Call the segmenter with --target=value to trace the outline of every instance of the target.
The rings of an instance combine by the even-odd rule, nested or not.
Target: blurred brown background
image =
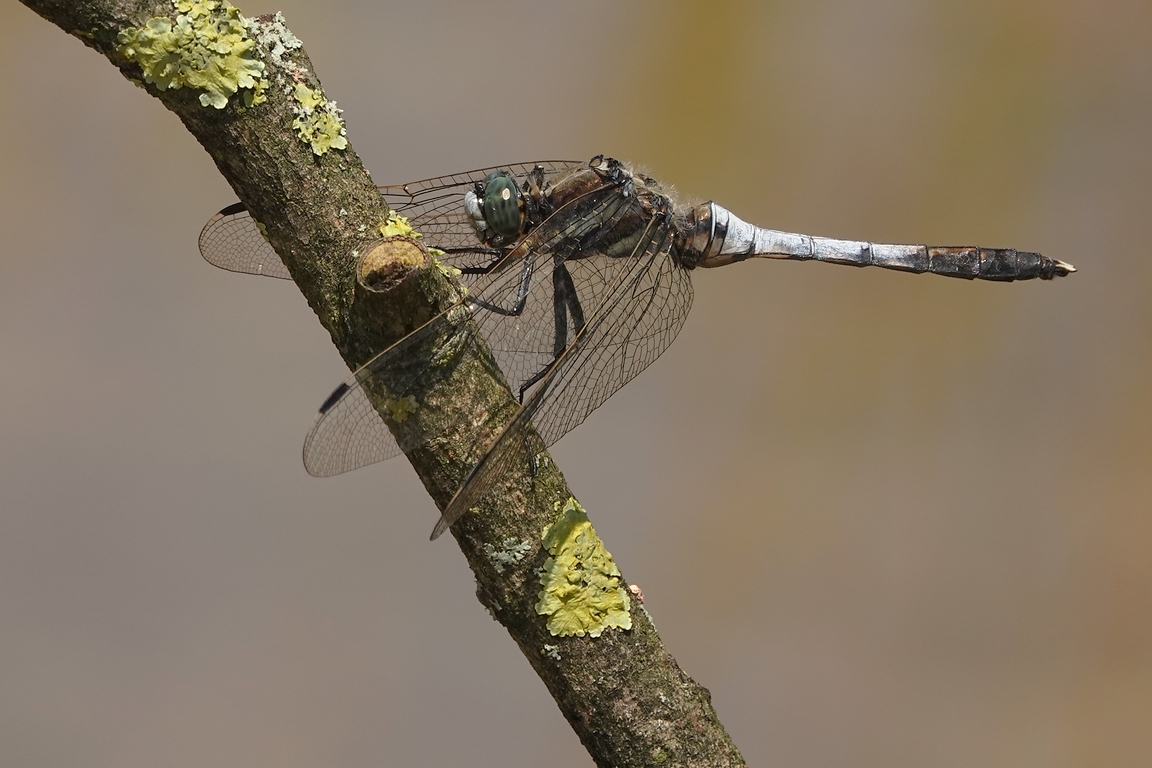
[[[241,6],[250,16],[282,9],[347,118],[349,136],[380,184],[508,162],[606,153],[638,163],[689,196],[714,200],[769,228],[879,241],[1018,246],[1072,262],[1082,271],[1057,283],[985,284],[814,264],[759,262],[697,273],[694,316],[665,356],[560,444],[554,454],[683,668],[712,691],[719,713],[751,764],[782,766],[1152,766],[1152,120],[1152,5],[1138,0],[675,2],[280,2]],[[473,597],[471,575],[450,539],[426,543],[436,512],[402,459],[323,482],[304,473],[298,449],[314,410],[346,370],[292,284],[219,272],[199,260],[195,239],[204,220],[235,197],[179,121],[89,50],[13,1],[0,4],[0,138],[0,763],[6,766],[591,766],[591,762],[512,642]]]

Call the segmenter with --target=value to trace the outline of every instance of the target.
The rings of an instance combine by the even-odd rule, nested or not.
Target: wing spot
[[[319,409],[319,414],[326,414],[336,403],[349,389],[348,383],[343,383],[335,389],[324,402]]]

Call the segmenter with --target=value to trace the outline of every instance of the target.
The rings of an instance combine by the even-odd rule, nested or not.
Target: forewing
[[[550,274],[554,251],[575,240],[586,239],[607,228],[630,202],[609,185],[567,204],[525,237],[490,274],[483,275],[460,301],[373,358],[334,391],[317,415],[305,440],[304,462],[311,475],[333,476],[396,455],[400,450],[421,445],[436,435],[420,433],[413,423],[393,423],[399,443],[372,403],[381,400],[385,411],[396,415],[421,404],[404,399],[428,384],[427,377],[446,366],[428,364],[428,359],[449,360],[483,339],[491,344],[495,360],[514,391],[551,361],[552,298]],[[520,315],[504,315],[482,305],[510,308],[524,295],[526,303]],[[471,453],[481,455],[494,436],[482,432]],[[548,353],[539,353],[539,339],[547,336]]]
[[[582,161],[541,161],[537,163],[520,163],[476,170],[404,184],[378,188],[391,209],[407,217],[417,231],[424,235],[425,244],[447,251],[440,260],[461,268],[488,264],[493,256],[477,238],[463,207],[463,194],[494,170],[507,169],[519,179],[540,165],[547,180],[552,181],[588,165]],[[290,279],[290,275],[243,203],[234,203],[213,216],[203,228],[199,238],[199,246],[203,258],[211,264],[230,271]]]
[[[533,429],[545,445],[551,445],[580,423],[600,404],[655,360],[667,348],[682,327],[691,306],[692,292],[688,271],[678,266],[670,255],[671,231],[662,221],[653,218],[646,233],[624,265],[596,310],[586,318],[588,323],[529,396],[507,427],[502,431],[444,511],[432,534],[433,540],[486,494],[495,482],[517,464],[525,466],[531,459]]]

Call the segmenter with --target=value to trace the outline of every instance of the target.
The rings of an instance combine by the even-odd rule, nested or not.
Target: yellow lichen
[[[323,103],[323,99],[320,91],[311,89],[305,83],[297,83],[294,88],[293,95],[297,102],[306,108],[313,109]]]
[[[544,564],[540,580],[542,587],[535,609],[539,614],[548,616],[547,627],[552,636],[587,635],[598,638],[607,627],[631,629],[630,604],[628,594],[621,582],[619,569],[595,532],[584,510],[571,496],[560,511],[559,517],[542,531],[543,544],[552,556]]]
[[[379,226],[379,232],[384,237],[402,236],[417,239],[422,238],[422,234],[413,229],[408,218],[393,211],[391,211],[384,223]]]
[[[339,116],[341,112],[333,101],[326,101],[322,90],[311,88],[303,83],[297,83],[292,93],[297,105],[293,109],[297,116],[291,125],[303,142],[310,144],[315,155],[320,156],[332,149],[345,149],[348,145],[343,121]]]
[[[268,83],[264,76],[265,64],[256,57],[254,40],[248,36],[248,21],[226,0],[173,0],[173,6],[177,12],[175,20],[165,17],[151,17],[142,28],[130,28],[119,32],[117,53],[142,67],[145,82],[154,84],[161,91],[186,87],[204,91],[199,98],[202,105],[222,109],[233,94],[242,91],[245,106],[263,103]]]
[[[437,259],[438,256],[443,256],[445,252],[439,249],[433,248],[428,248],[429,254],[432,258],[433,263],[438,270],[447,277],[458,278],[463,274],[462,270],[449,264],[445,264]]]

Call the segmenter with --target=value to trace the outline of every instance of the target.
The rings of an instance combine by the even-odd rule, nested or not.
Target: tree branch
[[[318,153],[292,126],[299,113],[299,83],[320,94],[322,88],[302,47],[274,51],[267,40],[251,50],[264,64],[265,89],[246,89],[252,105],[245,107],[243,87],[229,94],[223,109],[203,102],[217,98],[203,88],[175,87],[162,76],[142,85],[178,117],[206,150],[266,234],[351,370],[450,305],[456,290],[439,270],[426,266],[392,265],[401,272],[394,288],[382,293],[365,290],[356,279],[356,253],[389,212],[351,145]],[[512,473],[481,505],[481,514],[466,514],[451,530],[476,576],[478,598],[514,638],[599,766],[743,766],[743,760],[715,715],[708,692],[685,675],[665,649],[640,602],[631,600],[631,630],[607,629],[598,637],[553,637],[536,609],[540,569],[548,556],[540,532],[556,518],[556,504],[571,497],[564,480],[555,465],[542,453],[536,467]],[[483,349],[466,355],[416,397],[418,402],[435,401],[438,407],[415,417],[434,419],[442,438],[407,455],[437,506],[443,509],[477,458],[458,448],[474,443],[469,434],[493,415],[508,419],[518,405],[498,376],[494,376]],[[128,78],[141,85],[146,71],[125,53],[122,31],[143,29],[154,17],[176,21],[174,2],[118,0],[23,0],[25,5],[108,58]],[[523,559],[495,559],[489,544],[511,540],[532,544]],[[180,0],[187,15],[217,3]],[[251,31],[272,30],[272,18],[264,18]]]

